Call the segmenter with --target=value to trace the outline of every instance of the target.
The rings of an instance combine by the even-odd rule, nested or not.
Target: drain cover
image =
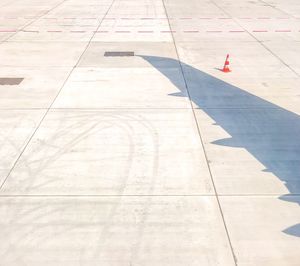
[[[0,78],[0,85],[18,85],[22,82],[24,78]]]
[[[134,52],[130,51],[113,51],[109,52],[105,52],[104,55],[104,56],[111,57],[117,57],[128,56],[126,57],[130,56],[134,56]]]

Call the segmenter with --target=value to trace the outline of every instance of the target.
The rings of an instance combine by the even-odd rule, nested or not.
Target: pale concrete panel
[[[48,108],[54,100],[60,89],[61,89],[71,70],[70,68],[31,68],[9,67],[0,68],[0,78],[4,77],[13,78],[23,78],[23,81],[18,85],[0,85],[0,108],[10,108],[14,109],[23,108]]]
[[[300,53],[300,42],[284,41],[279,41],[269,42],[265,44],[268,48],[280,58],[285,63],[291,67],[291,68],[297,72],[298,76],[300,76],[300,63],[298,57]],[[300,32],[297,33],[300,34]]]
[[[149,68],[77,68],[70,77],[53,105],[54,108],[191,108],[186,90],[179,90],[169,79],[162,75],[158,70]],[[180,87],[184,87],[184,82],[180,68],[169,68],[165,70]],[[124,59],[125,63],[128,60]]]
[[[300,233],[300,227],[299,223],[300,217],[300,211],[299,207],[300,197],[282,197],[279,199],[276,197],[243,197],[220,197],[221,204],[224,214],[227,226],[235,253],[238,265],[245,266],[263,266],[267,265],[274,266],[295,266],[299,265]]]
[[[42,44],[38,42],[6,42],[1,44],[0,49],[0,54],[1,60],[0,65],[1,67],[5,66],[15,67],[13,66],[23,67],[40,66],[38,67],[47,66],[63,67],[66,66],[73,66],[77,63],[87,44],[86,42],[57,42],[53,43],[49,42]]]
[[[171,42],[151,42],[153,43],[145,42],[92,42],[86,51],[83,55],[78,65],[80,67],[103,67],[122,68],[145,67],[152,68],[152,65],[143,60],[142,55],[154,55],[158,57],[166,57],[176,58],[176,50],[174,44]],[[132,57],[104,57],[104,53],[107,51],[130,51],[134,52],[136,56]],[[178,62],[171,62],[171,64],[162,58],[161,60],[159,59],[155,62],[159,67],[170,68],[179,68],[180,66]]]
[[[4,180],[19,156],[21,152],[41,120],[45,110],[24,110],[20,111],[14,110],[0,110],[0,155],[1,159],[0,164],[0,179],[1,185]]]
[[[209,194],[213,193],[210,177],[193,116],[192,110],[151,110],[87,111],[51,111],[47,116],[5,184],[1,193],[8,194],[56,195],[57,194],[72,195],[76,194],[85,195],[95,194],[100,195],[130,195],[134,194],[143,195],[188,195]]]
[[[73,18],[77,19],[78,18],[93,17],[102,18],[106,13],[112,1],[108,1],[107,3],[103,3],[103,5],[99,5],[99,0],[97,4],[93,4],[83,3],[79,5],[61,5],[53,10],[47,14],[47,17],[68,18]]]
[[[1,227],[0,232],[1,239],[6,239],[0,243],[1,263],[6,266],[13,266],[23,264],[34,265],[62,265],[66,266],[89,265],[117,266],[126,265],[142,265],[147,266],[160,265],[165,266],[169,265],[176,266],[188,265],[193,266],[201,265],[206,266],[217,265],[234,266],[232,256],[216,201],[213,197],[120,197],[98,198],[94,197],[80,198],[73,197],[19,198],[0,198]]]

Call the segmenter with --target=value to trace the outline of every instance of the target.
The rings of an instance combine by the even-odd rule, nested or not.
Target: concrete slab
[[[300,5],[297,0],[250,1],[238,0],[150,0],[47,0],[2,0],[0,4],[0,83],[4,84],[8,78],[24,78],[19,85],[0,85],[0,154],[2,159],[0,163],[0,242],[1,266],[17,265],[61,265],[166,266],[170,265],[251,266],[298,266],[300,230],[299,222],[300,108],[299,34]],[[111,52],[133,51],[136,56],[126,57],[103,57],[106,51]],[[230,73],[221,72],[227,53],[230,54]]]
[[[13,109],[34,108],[49,108],[60,89],[61,89],[71,70],[70,68],[54,68],[14,67],[0,68],[0,77],[19,78],[23,78],[23,81],[18,85],[0,85],[0,109],[7,108]]]
[[[82,42],[51,42],[43,43],[42,45],[38,42],[6,42],[1,44],[0,49],[0,56],[1,58],[0,67],[6,67],[8,66],[13,67],[17,66],[21,67],[41,67],[45,66],[50,67],[63,67],[74,66],[78,60],[87,44],[88,43]]]
[[[176,50],[174,44],[171,42],[120,42],[91,42],[87,49],[80,60],[78,67],[99,67],[124,68],[122,67],[131,68],[138,68],[145,67],[152,68],[154,67],[141,57],[143,55],[153,55],[157,56],[156,65],[160,68],[179,68],[180,66],[178,62],[165,61],[163,57],[176,58]],[[104,53],[107,51],[133,51],[136,56],[134,57],[104,57]]]
[[[22,150],[25,146],[37,127],[44,114],[44,110],[0,110],[0,127],[1,131],[0,138],[0,147],[1,145],[0,154],[1,158],[0,165],[0,178],[1,186],[9,172],[17,160]]]
[[[268,197],[260,196],[258,197],[220,197],[222,209],[223,209],[228,228],[237,260],[238,265],[260,266],[267,265],[282,265],[295,266],[299,264],[299,250],[300,246],[299,235],[299,227],[300,213],[299,208],[300,198],[290,196],[279,199],[275,197]]]
[[[192,266],[200,265],[220,265],[233,266],[234,264],[230,249],[215,199],[210,197],[147,197],[96,197],[79,198],[75,197],[50,197],[0,198],[1,227],[0,236],[7,241],[0,241],[1,262],[7,266],[19,264],[25,261],[33,265],[53,265],[54,260],[56,265],[129,265],[181,265],[187,263]]]
[[[298,42],[276,41],[278,42],[268,42],[266,45],[270,50],[278,56],[281,60],[295,71],[296,71],[299,76],[300,74],[300,65],[299,61],[295,55],[296,53],[297,55],[300,53],[299,42]]]
[[[21,194],[40,195],[162,195],[190,195],[213,194],[209,173],[191,110],[150,110],[90,111],[53,111],[49,113],[2,189],[0,194],[13,195]]]
[[[158,71],[150,68],[77,68],[68,80],[59,96],[54,103],[54,108],[191,108],[190,103],[188,99],[186,90],[180,90]],[[165,71],[172,77],[174,81],[182,87],[184,86],[184,82],[180,68],[170,68]],[[124,57],[123,61],[128,63],[128,59]],[[147,78],[148,82],[144,83]]]

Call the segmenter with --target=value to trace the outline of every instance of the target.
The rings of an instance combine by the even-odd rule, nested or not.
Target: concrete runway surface
[[[0,0],[0,266],[195,266],[300,266],[300,0],[66,0]],[[228,53],[231,73],[220,72]],[[131,52],[124,56],[118,52]],[[117,52],[116,57],[108,52]]]

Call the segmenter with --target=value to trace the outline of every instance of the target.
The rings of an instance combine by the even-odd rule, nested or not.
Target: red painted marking
[[[16,32],[16,30],[4,29],[6,30],[0,30],[0,32]]]
[[[171,31],[159,31],[162,33],[175,33],[177,31],[173,31],[169,30]]]
[[[221,33],[223,31],[214,30],[216,31],[212,30],[209,30],[211,31],[207,31],[205,32],[212,33]]]
[[[254,30],[251,32],[268,32],[268,30]]]
[[[155,31],[138,31],[138,33],[153,33]]]
[[[117,33],[130,33],[132,31],[114,31]]]
[[[63,31],[60,30],[48,30],[47,32],[54,33],[58,33]]]

